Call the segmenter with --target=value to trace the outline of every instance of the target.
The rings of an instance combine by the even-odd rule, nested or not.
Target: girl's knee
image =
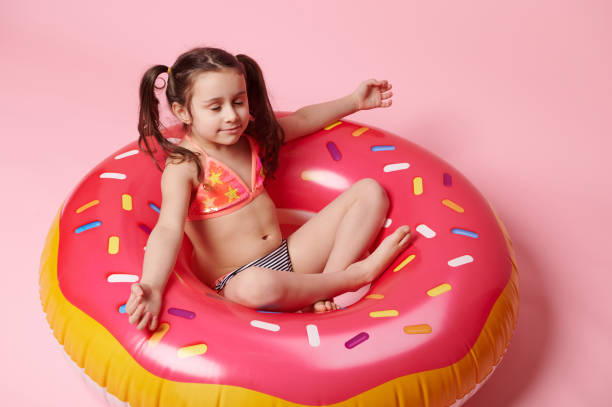
[[[366,200],[373,206],[373,210],[378,210],[385,215],[389,207],[389,199],[386,190],[375,180],[371,178],[365,178],[356,182],[355,185],[358,188],[360,200]]]

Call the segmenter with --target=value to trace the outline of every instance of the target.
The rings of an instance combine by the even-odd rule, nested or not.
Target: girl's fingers
[[[155,331],[157,327],[158,321],[158,316],[156,315],[154,315],[151,320],[151,322],[149,328],[151,331]]]
[[[129,317],[129,322],[130,324],[134,324],[138,322],[141,318],[144,312],[145,308],[144,304],[140,304],[135,310],[133,314]]]
[[[137,328],[137,329],[141,330],[145,327],[147,326],[147,325],[150,321],[151,317],[151,313],[147,311],[141,321],[138,323]]]
[[[381,96],[382,99],[387,99],[393,96],[393,93],[390,91],[389,91],[382,93]]]

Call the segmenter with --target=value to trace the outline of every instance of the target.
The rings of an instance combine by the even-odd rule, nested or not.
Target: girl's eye
[[[243,103],[243,101],[241,100],[236,100],[238,101],[233,102],[238,105],[242,105]]]
[[[216,111],[220,110],[220,106],[214,106],[210,108],[212,109],[210,110],[214,110]]]

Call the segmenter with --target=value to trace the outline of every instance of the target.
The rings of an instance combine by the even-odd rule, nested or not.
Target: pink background
[[[395,93],[391,109],[362,112],[349,117],[405,136],[435,153],[463,172],[490,201],[504,221],[514,241],[521,278],[521,308],[519,324],[508,354],[494,375],[466,406],[610,406],[612,322],[611,267],[605,258],[610,252],[611,209],[612,63],[612,3],[605,1],[516,1],[503,5],[484,0],[456,2],[424,1],[313,1],[151,2],[33,2],[4,2],[0,7],[0,128],[5,152],[2,161],[2,257],[6,282],[1,289],[2,315],[0,393],[5,404],[25,406],[102,405],[63,356],[46,323],[38,297],[38,264],[46,233],[62,201],[83,174],[108,155],[137,137],[137,90],[140,77],[149,65],[172,63],[178,54],[195,45],[210,45],[253,56],[264,69],[274,109],[286,110],[343,96],[369,77],[390,79]]]

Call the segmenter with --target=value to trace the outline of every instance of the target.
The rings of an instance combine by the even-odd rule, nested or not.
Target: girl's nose
[[[229,107],[231,108],[226,109],[226,115],[225,115],[227,123],[228,122],[234,122],[237,120],[238,116],[238,115],[234,108],[233,107]]]

